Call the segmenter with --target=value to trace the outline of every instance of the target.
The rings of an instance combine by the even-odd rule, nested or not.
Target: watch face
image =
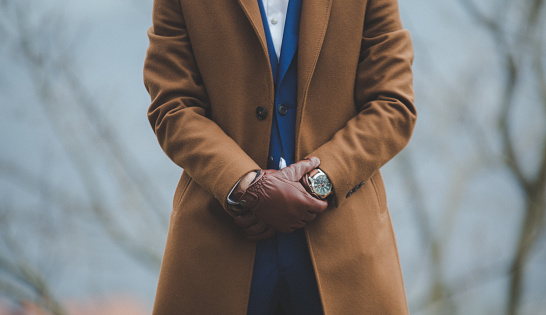
[[[327,195],[331,190],[332,186],[326,175],[320,175],[315,178],[314,177],[313,185],[313,189],[316,194],[322,196]]]

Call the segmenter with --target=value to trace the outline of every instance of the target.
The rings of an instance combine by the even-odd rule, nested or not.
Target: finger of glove
[[[323,212],[327,209],[328,205],[328,203],[327,201],[318,199],[309,194],[310,197],[314,199],[309,203],[309,207],[306,210],[309,212],[313,212],[318,214]]]
[[[251,212],[249,211],[245,213],[234,218],[234,222],[239,226],[245,229],[249,227],[258,223],[259,221],[257,217]]]
[[[319,166],[320,162],[319,158],[315,157],[310,157],[309,159],[303,160],[293,164],[279,171],[279,174],[289,181],[299,181],[303,176]]]
[[[302,221],[299,221],[290,225],[284,226],[279,230],[282,233],[288,234],[293,232],[297,230],[305,227],[306,223]]]
[[[270,226],[262,221],[258,221],[257,223],[245,228],[245,232],[247,236],[251,236],[258,235],[262,234],[262,233],[270,228]]]
[[[272,236],[276,233],[276,230],[271,227],[268,227],[266,230],[259,234],[253,235],[248,235],[247,233],[247,239],[253,241],[257,241],[261,240],[266,239]]]
[[[327,201],[319,199],[315,197],[308,192],[307,191],[302,184],[298,182],[295,186],[296,188],[302,196],[298,199],[300,204],[298,207],[301,211],[306,213],[310,212],[315,213],[321,213],[326,210],[328,205]]]
[[[272,176],[266,175],[260,184],[259,190],[254,187],[250,187],[245,194],[249,197],[255,196],[255,202],[248,198],[248,202],[245,207],[256,216],[258,220],[263,222],[279,231],[286,233],[290,232],[289,228],[300,228],[304,226],[306,222],[314,220],[316,213],[320,213],[326,209],[327,203],[312,196],[305,189],[299,182],[290,182],[283,179]]]
[[[300,216],[292,218],[293,219],[283,221],[279,226],[277,226],[278,231],[282,232],[283,233],[291,233],[306,226],[308,222],[313,221],[311,220],[307,221],[307,218],[304,218]]]
[[[311,193],[312,191],[312,190],[309,183],[309,177],[308,173],[304,175],[299,181],[305,189],[307,192]]]
[[[276,230],[280,232],[286,233],[290,233],[293,229],[300,228],[305,226],[305,222],[301,220],[301,215],[294,209],[290,210],[276,207],[272,207],[271,204],[265,204],[262,206],[258,206],[255,214],[259,219],[261,221],[272,227]]]
[[[303,212],[302,212],[300,221],[301,220],[307,223],[311,222],[312,221],[316,218],[317,214],[317,213],[308,210]]]

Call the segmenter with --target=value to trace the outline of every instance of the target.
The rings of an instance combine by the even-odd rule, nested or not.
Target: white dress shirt
[[[262,2],[267,18],[270,32],[275,50],[278,60],[280,59],[280,56],[282,44],[284,29],[286,19],[289,0],[258,0]]]

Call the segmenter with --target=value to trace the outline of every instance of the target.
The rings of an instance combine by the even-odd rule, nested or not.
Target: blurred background
[[[167,231],[172,196],[181,171],[162,152],[145,117],[149,99],[142,82],[142,68],[148,42],[146,32],[151,23],[152,0],[0,0],[0,314],[150,314]],[[546,51],[546,5],[544,0],[399,0],[403,22],[413,35],[416,56],[414,64],[418,124],[409,146],[383,169],[396,234],[411,314],[546,314]]]

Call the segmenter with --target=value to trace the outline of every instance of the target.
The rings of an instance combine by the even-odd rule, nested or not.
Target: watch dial
[[[321,175],[317,177],[316,177],[313,183],[313,189],[317,194],[322,196],[328,194],[331,190],[331,183],[325,175]]]

